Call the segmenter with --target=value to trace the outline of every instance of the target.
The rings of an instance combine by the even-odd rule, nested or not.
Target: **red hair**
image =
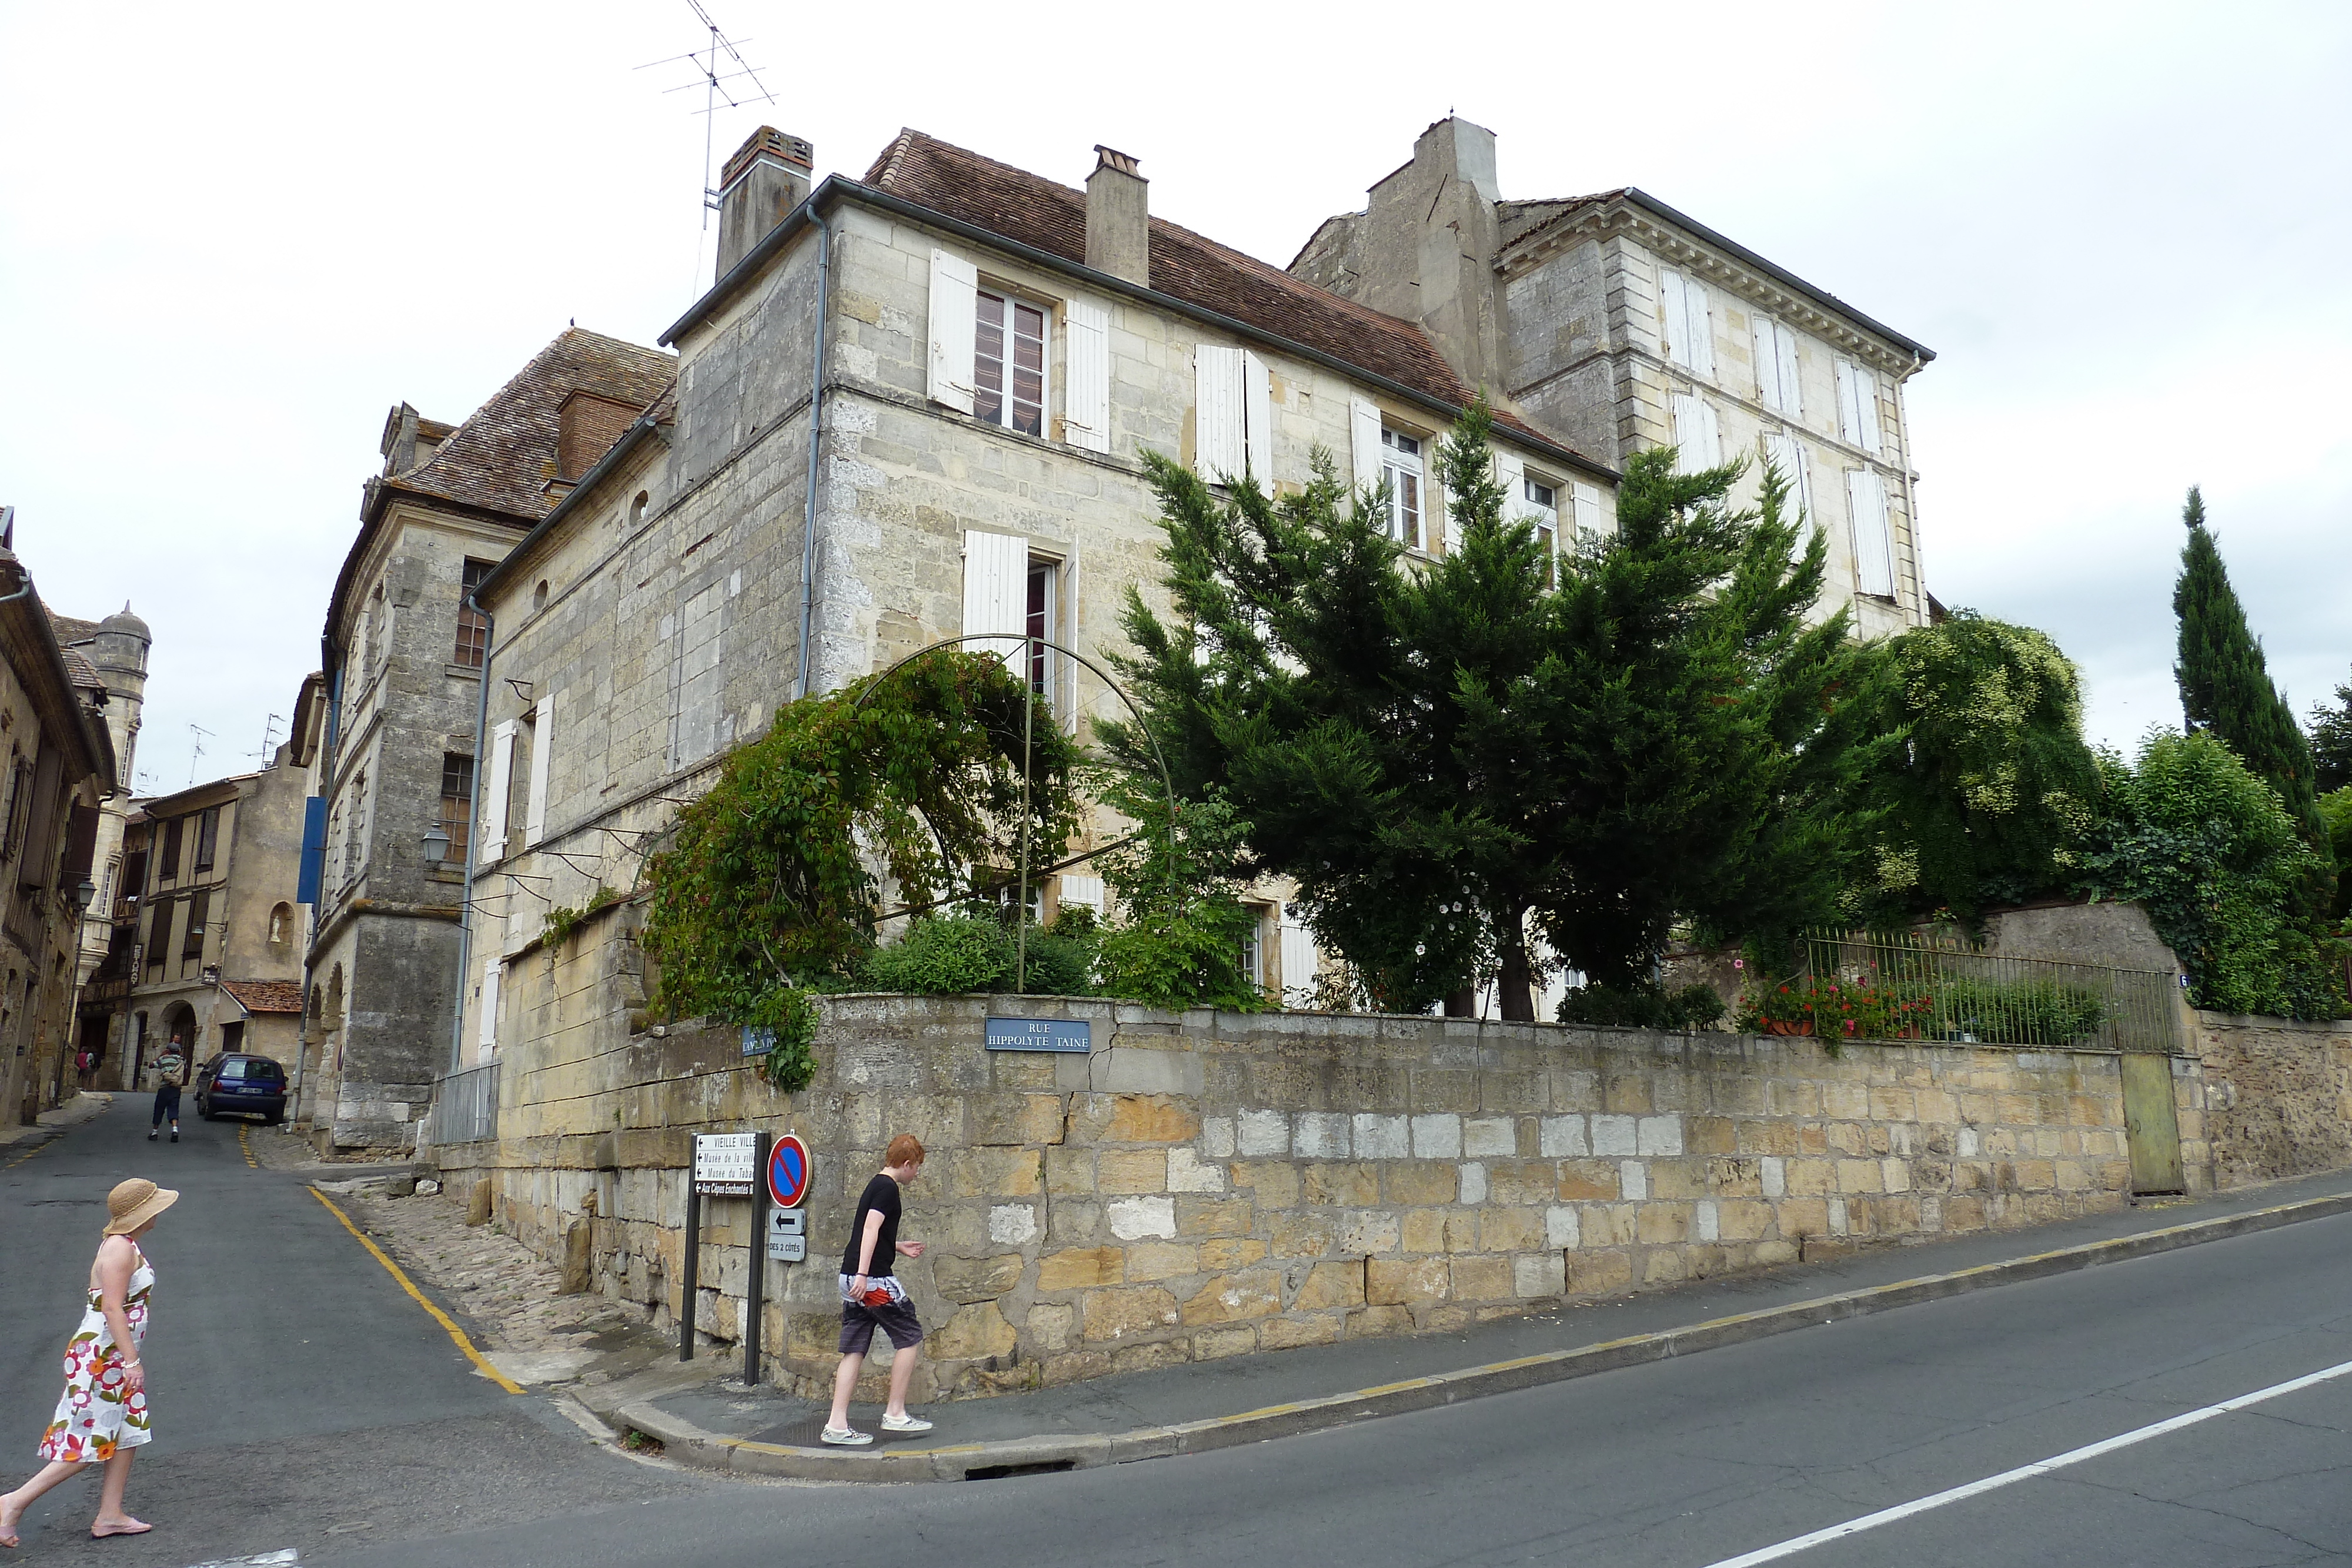
[[[919,1166],[926,1157],[926,1151],[919,1140],[910,1134],[900,1134],[893,1138],[887,1146],[885,1158],[886,1165],[892,1167],[904,1167],[910,1165]]]

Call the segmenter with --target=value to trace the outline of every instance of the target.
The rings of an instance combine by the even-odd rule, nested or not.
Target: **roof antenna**
[[[710,212],[720,206],[719,191],[712,187],[716,113],[721,104],[732,110],[759,99],[773,105],[774,98],[740,51],[751,39],[735,40],[729,38],[699,0],[686,0],[708,35],[706,46],[696,51],[636,67],[640,70],[690,61],[699,79],[661,90],[667,94],[700,87],[706,93],[706,108],[698,112],[706,117],[703,233],[708,233]],[[702,240],[698,237],[694,276],[699,280],[703,268],[700,258]],[[737,81],[749,81],[739,99],[736,89],[722,84]],[[722,62],[733,68],[723,73],[718,69]]]
[[[203,738],[215,733],[192,722],[188,727],[194,735],[189,787],[193,787],[196,778],[198,764],[205,752]]]

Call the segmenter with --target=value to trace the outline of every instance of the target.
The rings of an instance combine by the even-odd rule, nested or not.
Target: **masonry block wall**
[[[2194,1016],[2195,1050],[2204,1064],[2206,1110],[2200,1129],[2209,1134],[2217,1186],[2227,1187],[2352,1165],[2352,1021],[2313,1022],[2199,1011]]]
[[[438,1151],[454,1183],[490,1176],[507,1223],[552,1256],[571,1224],[590,1223],[600,1289],[676,1312],[688,1135],[698,1129],[797,1131],[816,1153],[807,1264],[765,1266],[778,1374],[821,1383],[833,1370],[837,1268],[852,1203],[894,1133],[914,1132],[931,1155],[908,1202],[906,1235],[930,1249],[900,1270],[932,1332],[923,1375],[933,1397],[979,1394],[1342,1338],[1448,1328],[1595,1295],[1792,1260],[1813,1248],[2034,1223],[2121,1206],[2129,1187],[2118,1058],[2103,1052],[1855,1043],[1833,1059],[1814,1040],[1390,1017],[1164,1013],[1111,1001],[846,997],[827,1001],[817,1081],[797,1096],[773,1092],[743,1066],[734,1031],[697,1027],[617,1039],[596,1024],[599,946],[627,940],[615,929],[548,962],[551,1006],[567,1021],[505,1059],[499,1141]],[[749,1203],[716,1200],[704,1239],[702,1322],[731,1338],[751,1256]],[[1091,1055],[990,1052],[983,1042],[989,1012],[1087,1019]],[[2191,1185],[2208,1183],[2198,1063],[2181,1058],[2174,1077]]]

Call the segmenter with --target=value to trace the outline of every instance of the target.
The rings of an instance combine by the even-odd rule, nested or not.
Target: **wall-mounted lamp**
[[[87,877],[79,882],[73,890],[73,897],[79,911],[86,915],[95,899],[98,890],[93,881]]]
[[[216,965],[205,965],[202,971],[202,977],[205,984],[211,987],[218,987],[220,980],[220,967]]]
[[[441,824],[436,823],[425,831],[421,840],[429,862],[446,862],[452,841],[451,836]]]

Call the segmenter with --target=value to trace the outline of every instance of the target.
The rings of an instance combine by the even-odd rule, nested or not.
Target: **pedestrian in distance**
[[[179,1118],[182,1077],[186,1061],[183,1042],[174,1034],[165,1052],[156,1062],[157,1085],[149,1140],[154,1142],[167,1116],[170,1124],[170,1141],[175,1144],[180,1141]]]
[[[919,1258],[925,1245],[898,1240],[901,1211],[901,1189],[916,1181],[925,1156],[924,1147],[911,1134],[894,1136],[886,1151],[884,1168],[866,1184],[855,1211],[840,1278],[843,1310],[839,1346],[844,1357],[837,1371],[833,1406],[820,1441],[832,1446],[869,1446],[874,1437],[850,1427],[849,1405],[877,1328],[886,1333],[894,1349],[887,1405],[879,1425],[886,1433],[917,1434],[931,1430],[933,1423],[910,1416],[904,1407],[923,1333],[914,1310],[894,1271],[896,1257]]]
[[[137,1243],[180,1195],[142,1177],[119,1183],[109,1195],[110,1219],[90,1270],[85,1312],[64,1354],[65,1389],[37,1452],[48,1463],[23,1486],[0,1497],[0,1548],[18,1546],[17,1526],[30,1503],[89,1463],[105,1465],[99,1509],[89,1531],[94,1539],[145,1533],[152,1527],[125,1512],[123,1502],[131,1459],[152,1436],[142,1354],[155,1272]]]

